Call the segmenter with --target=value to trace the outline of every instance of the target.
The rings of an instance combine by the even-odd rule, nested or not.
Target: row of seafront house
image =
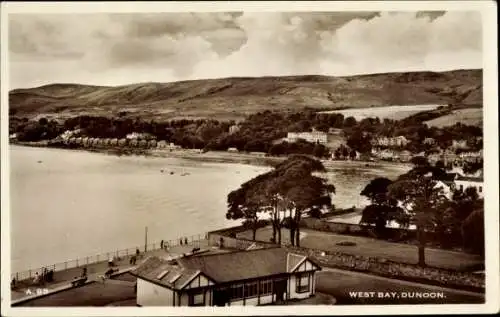
[[[449,148],[443,149],[436,145],[436,140],[432,138],[428,138],[424,139],[423,144],[433,146],[433,150],[431,154],[425,154],[424,152],[415,154],[407,150],[401,150],[411,142],[403,136],[391,137],[393,138],[383,137],[372,140],[372,149],[371,154],[375,157],[384,160],[407,162],[409,162],[413,156],[426,156],[430,163],[434,163],[440,160],[445,164],[462,165],[467,162],[473,163],[476,162],[481,162],[483,159],[483,150],[471,151],[468,146],[466,140],[452,140],[452,144]],[[461,153],[456,153],[458,149]]]
[[[415,154],[403,148],[411,142],[405,136],[397,136],[395,137],[382,137],[376,138],[371,141],[372,149],[369,157],[389,161],[409,162],[413,156],[426,156],[431,163],[441,160],[446,164],[461,165],[467,162],[481,162],[483,159],[483,151],[468,151],[467,140],[453,140],[451,146],[446,149],[442,149],[436,146],[436,140],[427,137],[422,143],[435,147],[432,154],[419,153]],[[53,143],[61,143],[68,145],[86,147],[130,147],[150,149],[154,148],[175,150],[181,147],[164,140],[156,140],[155,136],[145,133],[134,132],[129,134],[124,138],[96,138],[80,136],[80,130],[75,130],[65,132],[55,139],[50,141]],[[275,141],[276,143],[283,142],[293,143],[302,140],[312,143],[325,145],[333,152],[336,146],[345,146],[341,130],[332,128],[328,133],[315,130],[308,132],[288,132],[287,137]],[[358,151],[354,157],[348,156],[344,158],[359,159],[363,157]],[[230,126],[230,133],[234,133],[238,131],[238,125]],[[239,152],[236,148],[229,147],[228,152]],[[11,140],[16,140],[16,134],[10,136]],[[462,153],[456,153],[458,149]],[[336,156],[332,154],[332,160]]]
[[[60,142],[66,145],[72,145],[86,147],[125,147],[148,148],[168,149],[172,150],[176,149],[180,149],[180,146],[168,142],[164,140],[158,140],[152,135],[145,133],[140,133],[134,132],[129,134],[124,138],[95,138],[83,136],[78,136],[80,132],[78,129],[73,131],[66,131],[57,138],[51,141],[54,142]]]

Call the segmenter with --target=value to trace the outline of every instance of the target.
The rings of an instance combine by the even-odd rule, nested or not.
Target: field
[[[454,110],[451,114],[440,117],[426,122],[427,125],[437,127],[441,127],[453,125],[458,122],[465,124],[471,125],[482,126],[483,116],[483,108],[465,108],[463,109]]]
[[[346,117],[353,116],[357,121],[361,120],[365,118],[376,117],[380,118],[381,120],[385,119],[400,120],[410,116],[419,112],[432,110],[437,109],[440,105],[415,105],[411,106],[396,106],[376,107],[357,109],[359,108],[328,111],[322,113],[339,113]]]
[[[364,108],[361,113],[390,105],[408,105],[408,111],[415,106],[457,103],[463,105],[482,105],[482,70],[459,70],[444,72],[414,72],[373,74],[342,77],[320,76],[301,76],[209,79],[166,83],[141,83],[115,87],[57,83],[29,89],[16,89],[9,92],[9,105],[10,115],[33,117],[38,115],[64,117],[86,114],[90,115],[140,117],[145,119],[214,118],[222,120],[232,119],[239,120],[252,113],[267,110],[296,111],[308,107],[322,111],[352,108]],[[379,110],[387,114],[388,110]]]
[[[417,264],[418,260],[417,247],[413,245],[389,242],[370,238],[337,234],[317,231],[306,229],[301,229],[301,234],[305,233],[301,239],[301,246],[303,247],[343,253],[368,257],[378,257],[402,263]],[[430,266],[447,269],[462,269],[482,263],[479,257],[472,255],[458,252],[426,248],[426,263]],[[257,231],[257,240],[268,242],[272,235],[272,227],[265,227]],[[287,229],[282,229],[282,237],[286,242],[289,241],[289,233]],[[336,243],[347,241],[357,243],[353,246],[340,246]],[[237,235],[251,240],[251,230]]]

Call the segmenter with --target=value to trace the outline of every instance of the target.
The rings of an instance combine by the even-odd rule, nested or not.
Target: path
[[[32,279],[20,281],[16,289],[11,291],[11,301],[17,301],[27,298],[40,296],[37,292],[51,293],[66,289],[71,288],[71,281],[76,277],[80,277],[85,266],[87,269],[88,282],[102,280],[102,277],[109,268],[107,260],[99,262],[80,266],[82,267],[68,269],[54,272],[54,281],[43,285],[34,285]],[[139,258],[136,264],[139,264],[149,256],[176,257],[185,253],[191,252],[194,246],[199,246],[202,250],[208,248],[208,239],[186,245],[180,245],[172,247],[167,250],[159,249],[141,253]],[[116,260],[114,268],[121,272],[133,269],[136,266],[130,263],[131,256],[126,256]]]
[[[336,298],[338,305],[372,304],[473,304],[484,303],[485,299],[484,294],[424,284],[393,279],[363,273],[323,267],[323,270],[317,273],[317,278],[316,291],[331,295]],[[382,296],[378,293],[390,294],[388,297]],[[416,297],[426,296],[429,298],[416,298]],[[355,292],[357,296],[353,296]]]

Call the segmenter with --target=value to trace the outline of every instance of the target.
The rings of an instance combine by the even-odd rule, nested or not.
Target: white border
[[[395,314],[399,315],[416,314],[478,314],[499,312],[499,306],[499,224],[498,183],[498,116],[497,31],[496,2],[490,1],[378,1],[300,2],[229,2],[132,2],[28,2],[2,2],[1,11],[1,123],[1,239],[2,315],[11,316],[65,316],[69,315],[84,316],[126,316],[159,315],[184,316],[191,315],[314,315]],[[9,89],[8,72],[8,14],[17,13],[87,13],[108,12],[215,11],[252,11],[256,12],[273,11],[418,11],[431,10],[461,11],[470,10],[481,11],[483,20],[483,40],[484,140],[485,202],[486,214],[490,217],[486,221],[486,303],[474,305],[380,305],[332,306],[327,308],[320,306],[287,306],[204,308],[120,308],[116,307],[98,308],[10,308],[10,239],[9,193],[8,116],[8,93]]]

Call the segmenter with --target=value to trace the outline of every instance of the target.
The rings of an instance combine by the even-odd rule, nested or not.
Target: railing
[[[75,259],[48,265],[41,267],[18,272],[11,272],[11,279],[14,278],[18,281],[21,281],[33,278],[37,275],[41,276],[44,270],[52,270],[55,272],[63,271],[68,269],[84,267],[88,265],[102,262],[106,262],[112,258],[116,261],[126,260],[135,255],[138,249],[140,254],[161,249],[161,241],[150,244],[124,249],[99,254]],[[163,248],[169,248],[183,245],[187,245],[195,247],[200,247],[200,242],[207,239],[208,234],[187,236],[172,240],[163,240]]]

